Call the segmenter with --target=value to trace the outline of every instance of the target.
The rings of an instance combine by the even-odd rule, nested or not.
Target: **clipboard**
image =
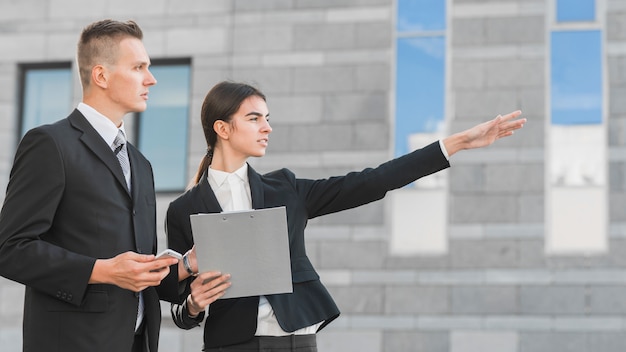
[[[194,240],[199,271],[218,271],[231,274],[231,287],[226,290],[224,296],[220,299],[286,293],[293,293],[290,256],[286,215],[286,207],[281,207],[221,213],[198,214],[190,215],[190,219]]]

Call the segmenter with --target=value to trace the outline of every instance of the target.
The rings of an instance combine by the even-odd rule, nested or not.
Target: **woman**
[[[339,316],[338,309],[306,255],[304,243],[304,232],[308,219],[360,206],[383,198],[388,191],[402,187],[417,179],[449,167],[448,157],[461,150],[486,146],[522,127],[526,119],[516,119],[522,112],[517,111],[481,124],[376,167],[338,177],[317,180],[299,179],[288,168],[261,175],[246,163],[249,157],[264,156],[272,130],[268,118],[269,114],[265,96],[255,88],[245,84],[223,81],[210,90],[203,103],[201,116],[207,149],[194,180],[194,185],[184,194],[170,204],[167,214],[167,233],[169,247],[185,254],[186,270],[173,270],[168,279],[167,292],[162,292],[162,298],[171,302],[174,321],[181,328],[188,329],[198,326],[204,321],[204,346],[206,351],[247,351],[292,348],[296,351],[316,351],[315,333]],[[189,215],[235,210],[271,208],[285,205],[287,213],[293,287],[293,293],[219,300],[230,285],[228,274],[213,271],[196,274],[197,268]],[[231,197],[231,187],[241,188],[243,195],[240,199]],[[230,176],[240,180],[239,185],[231,186],[227,181]],[[209,307],[205,321],[205,307]]]

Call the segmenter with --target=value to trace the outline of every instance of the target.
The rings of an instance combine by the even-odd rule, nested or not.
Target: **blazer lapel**
[[[199,191],[200,197],[199,201],[202,203],[202,208],[211,213],[218,213],[223,211],[208,181],[208,171],[205,171],[202,176],[199,183],[199,184],[195,186],[200,188]]]
[[[119,162],[109,146],[104,141],[98,133],[81,113],[76,108],[68,118],[71,125],[75,128],[83,132],[80,139],[110,170],[118,181],[126,190],[129,197],[131,196],[126,185],[126,182],[121,168]]]
[[[144,211],[148,206],[147,199],[151,198],[151,195],[146,192],[154,192],[154,188],[153,179],[147,167],[142,167],[143,164],[140,159],[139,152],[132,144],[128,143],[127,147],[131,168],[131,181],[133,209]],[[149,232],[143,231],[135,231],[135,242],[138,250],[142,253],[149,254],[152,249],[156,247],[154,242],[154,238]],[[147,211],[151,211],[148,207]]]
[[[261,182],[261,178],[259,174],[248,164],[248,176],[251,193],[252,203],[252,209],[262,209],[265,207],[264,200],[264,190]]]

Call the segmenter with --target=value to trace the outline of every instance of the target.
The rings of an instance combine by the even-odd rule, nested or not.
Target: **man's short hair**
[[[109,19],[105,19],[91,24],[84,28],[79,39],[77,51],[77,61],[79,74],[83,88],[89,87],[90,82],[91,70],[95,65],[102,64],[112,64],[116,62],[118,51],[119,43],[123,38],[132,37],[142,40],[143,36],[142,31],[135,21],[129,20],[125,22],[117,21]]]

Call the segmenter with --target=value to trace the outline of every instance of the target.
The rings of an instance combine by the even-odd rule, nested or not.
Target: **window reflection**
[[[190,67],[188,62],[183,64],[171,64],[153,65],[150,69],[158,83],[150,89],[150,98],[147,109],[140,116],[137,122],[137,146],[152,164],[154,174],[156,191],[179,191],[185,188],[187,181],[187,140],[190,91]]]
[[[443,128],[445,101],[445,53],[446,1],[438,0],[398,0],[397,7],[396,75],[395,155],[399,156],[423,146],[424,141],[431,141],[437,139]]]
[[[395,128],[396,142],[396,155],[401,155],[422,146],[411,146],[411,135],[417,133],[434,133],[441,130],[444,117],[444,80],[445,44],[444,37],[419,37],[415,38],[402,38],[398,40],[397,49],[397,65],[398,75],[396,79],[396,124]]]
[[[63,64],[58,67],[30,67],[26,66],[22,67],[22,92],[21,121],[20,136],[23,136],[26,132],[34,127],[44,124],[51,123],[66,117],[71,110],[72,98],[72,74],[70,64]]]
[[[595,0],[557,0],[556,15],[557,22],[565,22],[588,21],[595,21],[596,15]]]
[[[601,32],[597,30],[590,30],[586,31],[558,31],[552,33],[551,74],[551,92],[552,124],[599,124],[602,120],[602,69]]]
[[[445,30],[446,25],[445,16],[445,0],[398,0],[397,28],[398,32]]]

